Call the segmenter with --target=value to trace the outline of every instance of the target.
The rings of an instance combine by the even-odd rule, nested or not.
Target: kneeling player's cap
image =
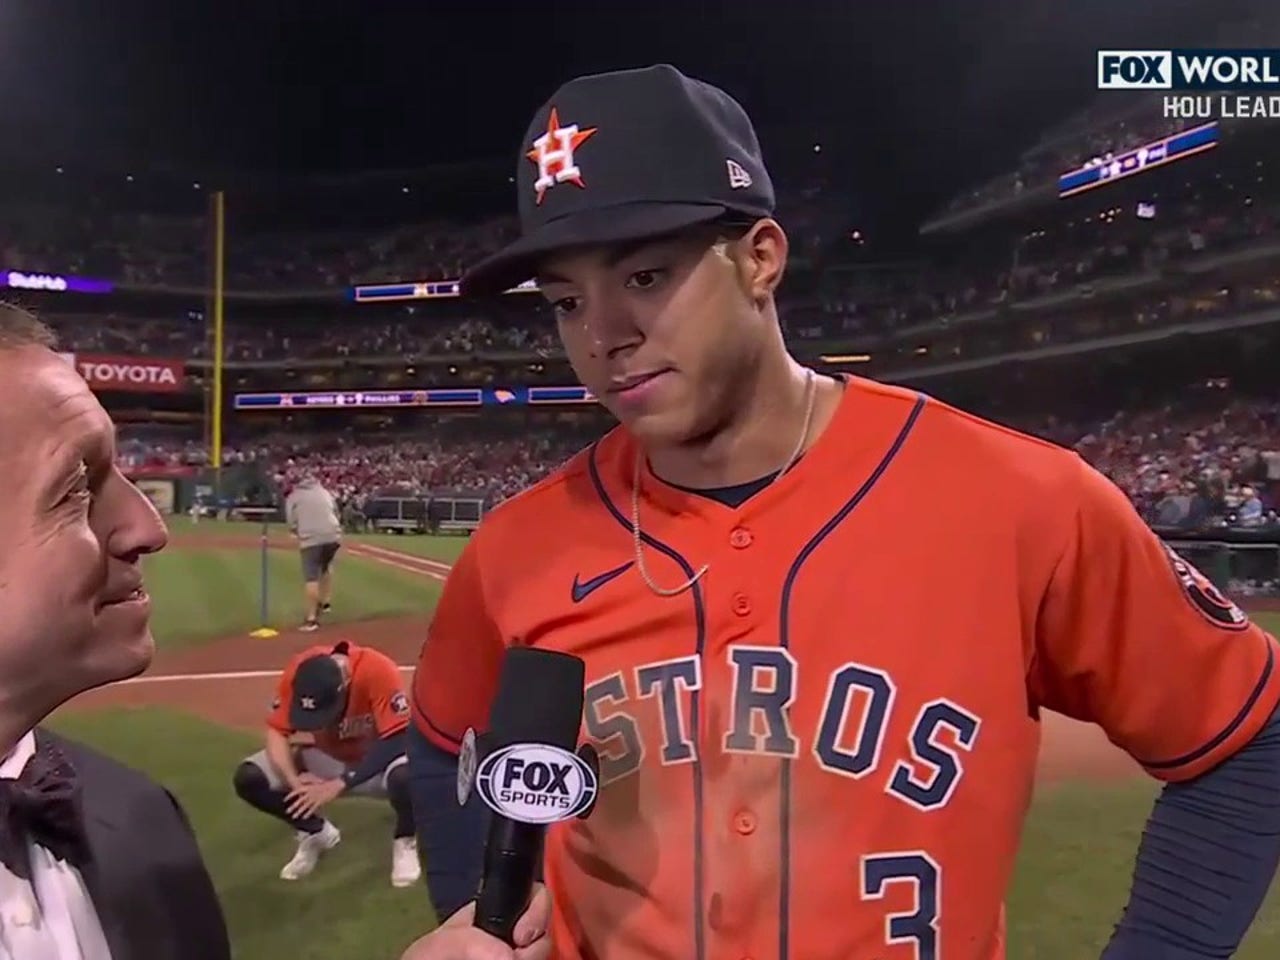
[[[294,673],[289,711],[289,725],[299,731],[315,731],[331,726],[341,718],[346,706],[345,689],[345,677],[341,667],[330,654],[320,654],[307,658],[299,663]]]
[[[527,133],[516,176],[521,237],[515,243],[472,268],[461,279],[463,295],[499,294],[532,278],[539,260],[549,253],[573,247],[640,240],[723,219],[750,222],[773,214],[775,195],[754,128],[743,108],[725,92],[665,64],[577,78],[562,86],[535,115]]]

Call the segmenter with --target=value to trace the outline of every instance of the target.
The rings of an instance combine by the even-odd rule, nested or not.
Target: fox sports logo
[[[532,824],[546,824],[578,818],[591,808],[598,788],[596,775],[590,766],[575,754],[553,746],[542,744],[514,744],[494,751],[481,762],[476,775],[475,786],[482,800],[495,812],[512,820]]]

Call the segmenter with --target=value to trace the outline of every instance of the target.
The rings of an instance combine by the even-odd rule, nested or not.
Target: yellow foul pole
[[[225,218],[224,193],[219,191],[213,195],[214,231],[213,333],[212,398],[212,424],[210,454],[210,464],[216,472],[218,495],[221,494],[223,388],[224,332],[224,284]]]

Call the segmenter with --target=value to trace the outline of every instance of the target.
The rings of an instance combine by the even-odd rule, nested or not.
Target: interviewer
[[[149,600],[141,582],[140,558],[164,548],[167,531],[151,503],[115,466],[114,426],[77,371],[54,351],[52,334],[28,312],[0,303],[0,538],[0,730],[0,877],[0,960],[229,960],[230,950],[222,910],[182,808],[164,788],[109,758],[38,726],[52,711],[81,692],[140,674],[153,656]]]

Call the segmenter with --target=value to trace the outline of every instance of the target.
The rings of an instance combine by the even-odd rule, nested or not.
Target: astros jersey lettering
[[[1194,778],[1251,739],[1280,699],[1275,643],[1151,533],[1120,491],[1067,450],[998,427],[911,392],[851,378],[832,424],[793,470],[736,509],[646,478],[641,513],[649,568],[660,585],[680,584],[705,562],[711,569],[694,588],[672,599],[652,594],[631,564],[630,483],[638,448],[617,430],[543,483],[493,511],[465,550],[445,587],[413,686],[416,723],[437,745],[453,749],[469,725],[483,729],[505,645],[522,644],[573,652],[588,664],[584,734],[602,754],[602,791],[593,817],[551,829],[545,874],[554,899],[555,956],[566,958],[686,957],[719,960],[999,960],[1005,956],[1003,900],[1033,785],[1042,709],[1096,723],[1158,779]]]
[[[400,672],[395,662],[378,650],[347,643],[351,675],[346,709],[339,723],[334,727],[315,732],[315,747],[347,765],[358,765],[373,741],[396,733],[407,728],[409,721],[408,700]],[[332,652],[333,645],[317,645],[301,652],[293,658],[282,673],[266,724],[286,735],[294,732],[288,717],[294,674],[299,663],[307,658]]]

